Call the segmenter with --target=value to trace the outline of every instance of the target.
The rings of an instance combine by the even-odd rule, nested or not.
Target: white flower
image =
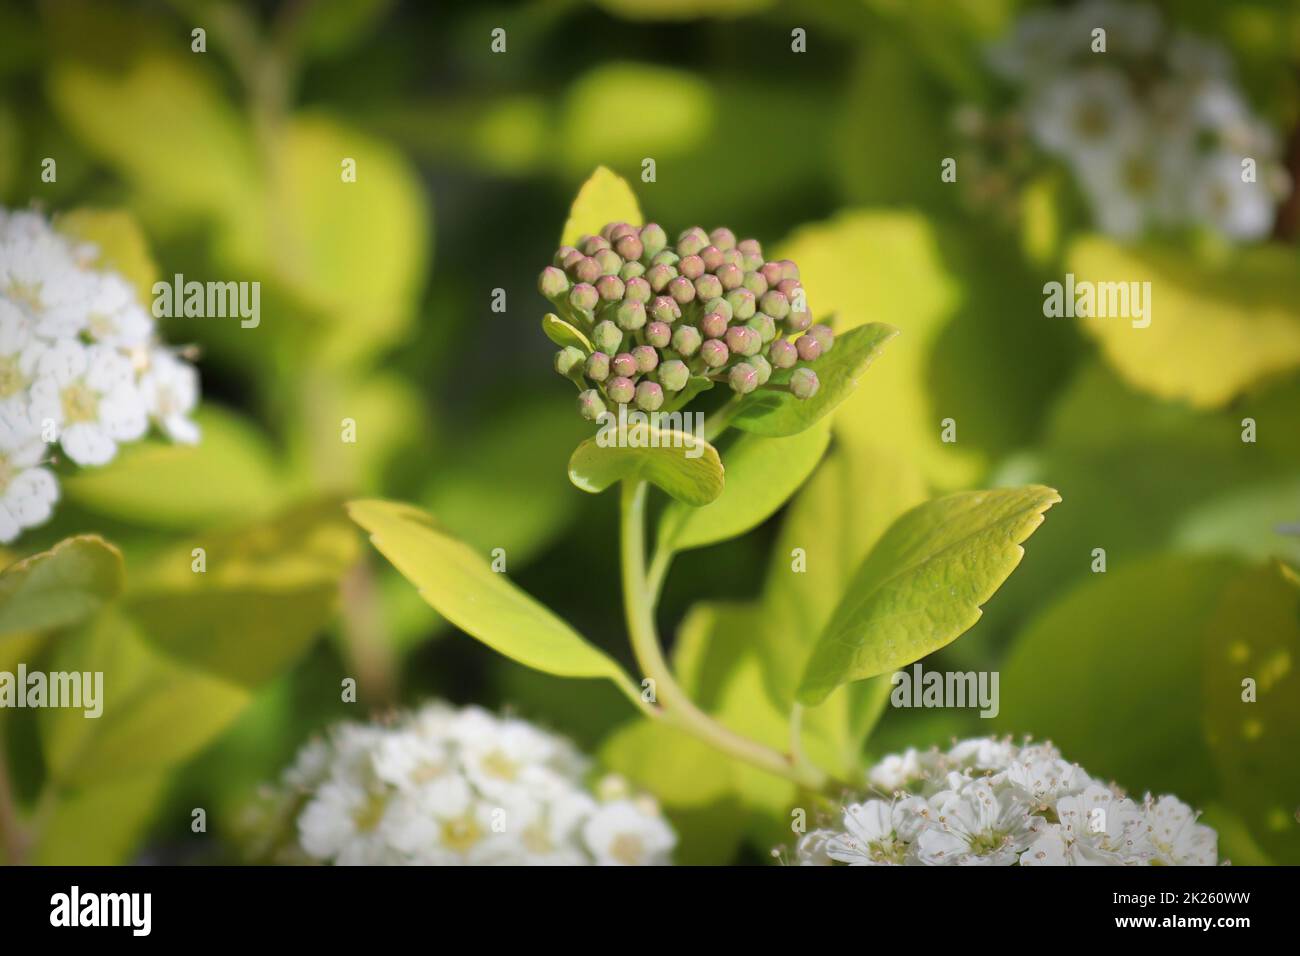
[[[1029,129],[1041,147],[1065,159],[1073,165],[1091,164],[1139,140],[1142,134],[1142,118],[1125,77],[1115,70],[1100,68],[1066,75],[1051,81],[1030,101],[1027,113]]]
[[[1145,822],[1141,809],[1131,800],[1116,795],[1112,790],[1093,782],[1079,794],[1063,797],[1057,802],[1056,811],[1060,824],[1041,831],[1021,861],[1023,865],[1133,865],[1149,863],[1151,855]]]
[[[367,787],[357,780],[336,778],[326,782],[318,790],[299,816],[298,827],[302,848],[313,857],[343,865],[383,865],[398,861],[398,851],[391,845],[383,822],[389,807],[390,795],[382,790]]]
[[[1212,866],[1217,864],[1217,834],[1209,827],[1196,822],[1197,814],[1188,806],[1173,796],[1165,795],[1156,800],[1148,799],[1144,808],[1145,820],[1151,845],[1154,851],[1154,862],[1166,865],[1179,865]]]
[[[582,830],[584,840],[598,865],[625,865],[632,866],[663,865],[669,863],[669,856],[676,843],[675,834],[661,817],[632,800],[620,800],[600,806],[585,823]]]
[[[908,861],[917,835],[928,823],[925,815],[926,803],[922,798],[911,797],[889,802],[876,799],[846,806],[843,813],[844,832],[829,837],[817,849],[831,860],[850,865],[902,865]]]
[[[193,366],[178,359],[166,349],[154,349],[149,355],[147,368],[139,380],[140,395],[149,415],[170,439],[185,444],[196,444],[200,437],[200,429],[189,417],[197,404],[199,396],[198,374]]]
[[[30,400],[28,391],[35,377],[36,367],[45,346],[35,335],[33,327],[21,308],[7,298],[0,295],[0,408],[11,408],[26,416]]]
[[[126,279],[115,273],[93,273],[85,307],[86,312],[85,331],[92,341],[127,349],[147,344],[153,333],[153,319],[139,303],[134,289]]]
[[[874,786],[888,792],[904,789],[911,783],[924,775],[924,771],[918,751],[914,748],[908,748],[903,754],[887,756],[868,771],[868,781]]]
[[[1243,182],[1242,177],[1241,157],[1217,153],[1202,164],[1192,196],[1192,207],[1197,218],[1225,236],[1240,240],[1257,239],[1268,235],[1273,225],[1275,214],[1275,195],[1266,182]]]
[[[123,354],[106,346],[84,346],[70,338],[57,343],[41,356],[37,369],[37,379],[31,390],[31,415],[36,422],[52,421],[59,430],[61,448],[79,465],[104,465],[115,456],[118,442],[136,440],[145,434],[148,419],[144,403],[136,386],[133,366]]]
[[[927,865],[1012,865],[1033,839],[1036,821],[1030,814],[1028,804],[1011,790],[997,791],[986,781],[973,781],[961,790],[937,795],[930,800],[931,823],[917,835],[917,858]]]
[[[23,529],[39,525],[48,520],[59,494],[57,482],[52,472],[40,466],[46,449],[26,412],[15,406],[0,406],[0,544],[7,544],[15,540]]]

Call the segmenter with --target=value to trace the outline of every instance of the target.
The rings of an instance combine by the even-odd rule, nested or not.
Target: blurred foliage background
[[[1214,247],[1191,237],[1089,247],[1087,218],[1059,172],[1015,184],[1015,216],[974,209],[938,175],[942,158],[961,154],[954,111],[1003,99],[983,53],[1031,5],[1013,0],[813,0],[809,2],[634,0],[440,4],[332,0],[274,3],[3,1],[0,5],[0,192],[6,206],[123,211],[103,226],[111,255],[147,288],[151,276],[262,282],[262,323],[165,319],[165,338],[200,349],[204,439],[196,450],[144,442],[106,468],[69,477],[55,521],[18,541],[10,558],[36,552],[71,534],[98,532],[123,549],[127,576],[119,607],[81,629],[12,635],[0,644],[2,665],[112,653],[138,673],[140,709],[100,725],[80,749],[27,713],[1,713],[19,799],[41,806],[46,829],[33,858],[56,862],[231,860],[241,805],[321,726],[431,696],[507,708],[566,733],[659,795],[682,832],[684,862],[752,861],[789,836],[781,794],[751,776],[717,773],[689,746],[634,739],[631,708],[605,682],[565,682],[530,672],[446,628],[344,520],[338,501],[360,493],[415,501],[483,551],[504,547],[513,579],[630,666],[619,605],[613,496],[588,497],[567,484],[565,461],[586,430],[551,367],[534,280],[552,253],[576,187],[601,163],[629,178],[647,215],[670,229],[725,224],[800,262],[815,314],[836,311],[843,326],[884,320],[903,332],[836,418],[835,448],[801,499],[754,534],[682,556],[665,590],[661,622],[686,670],[705,668],[701,635],[756,614],[797,632],[828,613],[813,594],[791,609],[761,592],[771,564],[789,552],[790,523],[823,534],[861,492],[859,554],[892,514],[934,492],[1041,480],[1063,496],[976,628],[925,666],[1002,671],[1000,732],[1052,737],[1068,757],[1135,790],[1171,791],[1205,810],[1234,862],[1300,862],[1300,612],[1283,563],[1300,561],[1300,263],[1293,231],[1245,249]],[[1160,3],[1167,17],[1226,44],[1250,102],[1288,144],[1294,177],[1300,121],[1300,7],[1291,2]],[[1044,318],[1041,289],[1087,253],[1154,281],[1156,348],[1125,356],[1140,334],[1100,343],[1075,320]],[[873,755],[990,730],[972,711],[888,711],[866,748]],[[737,676],[717,706],[743,726],[746,702],[763,694]],[[193,585],[188,554],[201,544],[227,570]],[[1261,702],[1243,719],[1240,674],[1259,677]],[[341,703],[340,680],[358,678],[359,704]],[[207,836],[190,833],[192,807],[208,809]],[[340,184],[341,158],[356,158],[357,183]],[[57,183],[39,181],[42,158],[57,157]],[[340,442],[341,419],[357,421],[357,443]],[[1107,549],[1107,573],[1091,574],[1094,547]],[[793,28],[807,30],[807,54],[791,53]],[[1265,309],[1278,332],[1271,338],[1252,326]],[[958,442],[940,441],[942,419],[957,421]],[[1258,442],[1240,440],[1244,417],[1258,422]],[[495,27],[507,29],[507,52],[489,49]],[[193,28],[206,29],[207,52],[191,52]],[[655,158],[656,182],[640,181],[643,158]],[[506,313],[489,308],[496,288],[506,290]]]

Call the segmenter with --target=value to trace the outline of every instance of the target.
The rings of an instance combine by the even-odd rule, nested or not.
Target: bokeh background
[[[814,313],[890,323],[903,331],[836,419],[836,445],[876,463],[868,500],[1041,480],[1063,495],[977,626],[925,666],[1001,672],[1001,714],[986,722],[970,711],[889,711],[864,749],[870,756],[989,731],[1052,737],[1068,757],[1137,791],[1173,792],[1205,811],[1233,862],[1300,862],[1300,613],[1283,562],[1300,563],[1300,269],[1295,198],[1281,197],[1268,233],[1245,240],[1187,227],[1105,238],[1068,166],[1019,140],[976,158],[971,116],[1005,115],[1019,96],[989,65],[988,48],[1038,5],[1009,0],[441,3],[329,0],[276,3],[0,2],[0,197],[8,207],[117,210],[110,251],[145,289],[153,276],[262,282],[262,322],[165,319],[165,338],[198,349],[205,439],[196,450],[143,442],[106,468],[67,476],[57,518],[9,548],[13,559],[80,532],[100,532],[124,550],[132,625],[147,650],[135,716],[109,714],[52,786],[36,716],[0,713],[19,801],[41,807],[43,830],[29,857],[43,862],[214,862],[241,858],[240,807],[322,726],[434,696],[511,710],[565,733],[658,795],[682,833],[685,862],[756,861],[789,830],[758,782],[701,780],[698,767],[619,746],[633,711],[605,682],[566,682],[527,671],[446,626],[347,524],[337,503],[358,494],[415,501],[480,549],[506,548],[513,579],[629,666],[618,594],[614,496],[589,497],[568,484],[564,465],[587,429],[551,364],[536,288],[578,186],[602,163],[629,178],[647,215],[670,229],[726,224],[801,262]],[[1154,4],[1166,21],[1218,42],[1235,63],[1235,85],[1276,138],[1277,163],[1300,175],[1300,5],[1248,0]],[[666,635],[702,600],[758,607],[783,516],[753,534],[681,557],[666,587],[660,621]],[[1042,314],[1042,285],[1072,270],[1154,281],[1153,328],[1110,332]],[[2,664],[71,655],[63,634],[29,634],[0,645]],[[195,584],[182,557],[200,542],[234,569]],[[1241,676],[1259,681],[1259,703],[1240,703]],[[340,184],[340,158],[356,158],[358,182]],[[345,676],[358,678],[359,704],[339,700]],[[208,833],[191,833],[191,808],[207,808]],[[42,158],[57,157],[58,182],[39,181]],[[958,159],[957,183],[940,180],[942,158]],[[357,421],[357,443],[340,442],[341,419]],[[192,28],[206,29],[207,52],[191,52]],[[791,52],[792,29],[806,30],[807,53]],[[944,418],[956,421],[957,442],[939,440]],[[656,182],[640,181],[643,158],[655,159]],[[489,48],[496,27],[506,29],[506,53]],[[1257,421],[1257,441],[1242,442],[1244,418]],[[493,290],[505,289],[507,311],[491,311]],[[1106,573],[1093,573],[1095,547],[1106,549]],[[192,675],[220,675],[219,692]]]

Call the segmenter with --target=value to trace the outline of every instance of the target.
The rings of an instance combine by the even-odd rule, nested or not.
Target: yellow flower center
[[[643,842],[640,837],[629,834],[621,834],[613,840],[610,849],[610,855],[623,864],[632,866],[639,865],[644,855],[645,850]]]
[[[449,849],[462,853],[473,847],[483,837],[483,831],[475,819],[469,816],[447,821],[442,826],[442,841]]]
[[[65,421],[69,425],[78,423],[93,422],[98,418],[98,411],[99,399],[98,395],[82,383],[75,383],[62,391],[62,404]]]

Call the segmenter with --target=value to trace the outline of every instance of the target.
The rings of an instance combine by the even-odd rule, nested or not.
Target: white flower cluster
[[[343,724],[305,747],[285,774],[276,799],[291,805],[297,849],[309,860],[345,865],[659,865],[668,863],[677,838],[651,798],[632,794],[620,777],[605,777],[592,793],[583,785],[589,763],[569,741],[516,718],[499,717],[474,706],[460,710],[434,702],[389,724]]]
[[[1217,834],[1197,821],[1197,814],[1174,796],[1146,797],[1140,804],[1122,794],[1114,785],[1096,781],[1077,765],[1066,762],[1051,744],[1013,744],[1009,739],[977,738],[956,743],[950,750],[909,751],[888,757],[868,772],[871,785],[892,797],[847,804],[837,824],[806,833],[796,847],[796,862],[802,865],[1160,865],[1216,865]]]
[[[0,210],[0,543],[10,543],[24,530],[47,521],[60,492],[54,473],[44,466],[55,441],[77,465],[104,465],[115,456],[118,444],[143,438],[151,421],[175,441],[197,442],[198,428],[188,417],[198,399],[197,370],[157,342],[152,314],[140,304],[133,286],[120,274],[91,267],[99,251],[91,244],[79,244],[58,233],[38,212]]]
[[[1155,7],[1102,1],[1072,7],[1036,10],[1021,17],[1011,37],[991,50],[993,68],[1022,88],[1027,129],[1035,144],[1069,164],[1101,230],[1119,237],[1135,237],[1151,229],[1202,226],[1234,241],[1265,237],[1273,225],[1275,205],[1290,191],[1289,179],[1279,161],[1279,144],[1273,131],[1254,114],[1234,78],[1231,58],[1221,46],[1187,33],[1167,31]],[[1106,52],[1093,52],[1094,31],[1105,30]],[[1253,161],[1254,177],[1243,177],[1244,160]]]

